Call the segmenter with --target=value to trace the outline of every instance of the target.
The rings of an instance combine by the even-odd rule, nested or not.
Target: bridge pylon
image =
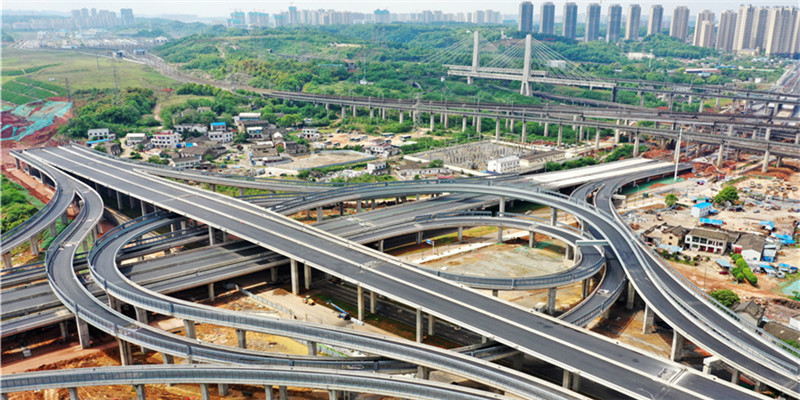
[[[527,96],[531,96],[530,79],[531,53],[532,43],[532,38],[531,34],[527,34],[525,40],[525,48],[523,69],[521,86],[520,90],[520,94]]]

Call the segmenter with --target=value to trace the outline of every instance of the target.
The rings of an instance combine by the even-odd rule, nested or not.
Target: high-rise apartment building
[[[694,36],[693,43],[694,46],[709,47],[713,47],[713,33],[714,27],[715,15],[712,11],[708,10],[703,10],[697,16]],[[711,29],[706,36],[701,35],[701,28],[703,28],[703,22],[710,22],[711,26]]]
[[[625,38],[627,40],[639,40],[639,32],[641,13],[641,7],[637,4],[631,4],[628,8],[628,15],[626,23]]]
[[[688,8],[684,6],[680,6],[675,8],[672,19],[671,24],[670,32],[670,36],[677,38],[683,42],[685,42],[688,35],[689,17],[690,13]]]
[[[134,19],[133,10],[129,8],[122,8],[120,11],[121,25],[126,26],[134,25],[135,21]]]
[[[609,43],[617,43],[620,39],[621,20],[622,12],[622,7],[618,4],[614,4],[609,7],[609,20],[607,30],[606,41]]]
[[[733,50],[734,39],[736,28],[737,14],[731,10],[726,10],[720,16],[720,20],[717,32],[717,37],[715,47],[718,50],[729,52]]]
[[[564,13],[563,36],[572,39],[576,38],[577,17],[577,13],[578,9],[577,4],[572,2],[567,2],[564,7]]]
[[[758,7],[755,12],[753,23],[754,23],[754,35],[752,44],[750,48],[756,50],[761,51],[765,48],[766,35],[768,28],[768,16],[770,9],[766,7]]]
[[[740,51],[748,49],[752,49],[753,37],[754,19],[756,12],[756,8],[751,5],[740,5],[736,25],[733,49],[736,51]]]
[[[663,6],[658,4],[652,6],[649,18],[647,36],[654,35],[660,33],[663,22]]]
[[[601,8],[600,4],[596,3],[590,3],[587,8],[587,18],[585,34],[585,40],[586,42],[598,40],[599,36],[599,32],[601,12]]]
[[[551,2],[542,3],[541,10],[541,17],[540,32],[543,34],[549,34],[551,35],[555,33],[554,26],[555,18],[554,20],[555,9],[555,5]]]
[[[525,1],[520,3],[519,10],[519,23],[518,27],[520,32],[527,33],[533,33],[533,21],[534,9],[533,4],[529,1]]]
[[[769,56],[777,55],[784,56],[791,56],[797,52],[796,48],[798,29],[796,25],[800,11],[795,7],[774,7],[769,9],[767,21],[767,29],[765,34],[764,53]]]

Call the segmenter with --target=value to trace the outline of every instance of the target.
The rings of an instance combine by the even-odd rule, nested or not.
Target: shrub
[[[739,297],[734,291],[727,289],[719,289],[713,291],[709,293],[710,296],[718,301],[725,306],[730,308],[735,304],[739,302]]]

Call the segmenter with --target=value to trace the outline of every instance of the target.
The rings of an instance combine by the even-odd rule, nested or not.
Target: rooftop
[[[729,237],[727,233],[723,232],[699,228],[691,229],[691,237],[699,237],[716,240],[723,241],[727,241]]]

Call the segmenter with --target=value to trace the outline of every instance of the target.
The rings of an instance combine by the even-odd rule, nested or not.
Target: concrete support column
[[[76,323],[79,340],[80,345],[82,349],[87,349],[91,347],[91,339],[89,333],[89,327],[87,323],[78,317],[76,317]]]
[[[57,226],[55,222],[48,226],[48,227],[51,237],[55,238],[57,235]]]
[[[272,282],[277,282],[278,275],[278,271],[277,267],[273,267],[270,269],[271,281]]]
[[[131,344],[128,342],[123,340],[117,339],[119,347],[120,355],[120,363],[124,366],[133,365],[132,353]]]
[[[458,241],[461,242],[463,241],[463,227],[459,226],[458,229]]]
[[[196,339],[196,333],[195,322],[191,320],[188,320],[184,319],[184,323],[185,335],[187,338]]]
[[[237,328],[236,331],[237,340],[237,344],[239,348],[246,349],[247,347],[247,340],[246,336],[247,332],[246,330]]]
[[[462,116],[462,132],[463,134],[466,130],[467,124],[467,118],[466,116]]]
[[[639,155],[639,150],[640,136],[638,131],[634,133],[634,142],[633,157],[638,157]]]
[[[364,318],[364,295],[362,286],[359,283],[357,286],[357,308],[358,320],[363,322]]]
[[[570,244],[566,244],[565,247],[565,259],[570,260],[574,260],[575,258],[575,253],[574,249]]]
[[[377,295],[374,291],[370,291],[370,313],[375,314],[376,312]]]
[[[347,113],[346,108],[347,107],[343,106],[341,108],[341,119],[345,119]]]
[[[10,252],[6,252],[2,254],[2,261],[5,269],[6,268],[12,268],[13,266],[12,257]]]
[[[311,356],[316,356],[318,351],[317,347],[317,343],[312,341],[307,341],[307,345],[308,355]]]
[[[478,116],[476,116],[476,131],[480,134],[482,129],[481,128],[482,118]]]
[[[265,385],[265,388],[266,400],[274,400],[274,391],[273,386],[269,385]]]
[[[122,200],[122,196],[120,192],[119,191],[115,191],[116,195],[117,207],[119,211],[123,210]]]
[[[145,202],[140,200],[140,203],[141,215],[146,215],[147,213],[146,203]]]
[[[351,107],[353,117],[357,117],[357,107],[354,105],[352,106]]]
[[[66,341],[68,338],[68,329],[67,322],[62,320],[59,324],[60,332],[62,341]]]
[[[620,143],[620,129],[616,128],[615,130],[614,128],[614,142],[612,142],[616,145]]]
[[[305,290],[310,290],[311,286],[313,282],[312,269],[310,265],[308,263],[304,263],[304,286]]]
[[[777,158],[776,156],[776,168],[781,168],[782,166],[782,162],[783,158],[782,156],[778,156]]]
[[[676,164],[680,163],[680,152],[681,140],[680,136],[676,139],[676,143],[674,153],[674,161]]]
[[[731,383],[735,384],[738,384],[740,375],[740,373],[738,370],[735,370],[732,372]]]
[[[563,138],[563,125],[558,124],[560,125],[558,125],[557,147],[561,147],[562,146]]]
[[[423,339],[423,323],[422,312],[421,308],[417,308],[416,311],[416,341],[420,343],[422,343]]]
[[[362,209],[362,201],[361,199],[357,199],[356,202],[356,213],[361,213]]]
[[[497,232],[497,241],[498,243],[502,243],[503,241],[503,227],[501,226],[499,226]]]
[[[288,400],[288,390],[286,386],[279,386],[279,400]]]
[[[209,245],[212,246],[213,246],[216,244],[216,240],[215,235],[214,228],[210,226],[208,226]]]
[[[556,300],[557,294],[557,288],[553,287],[554,288],[548,288],[547,299],[547,313],[551,315],[555,313]]]
[[[635,302],[635,291],[633,283],[629,280],[627,284],[626,310],[632,310],[634,306]]]
[[[721,361],[718,357],[714,356],[709,356],[711,357],[705,357],[703,360],[703,367],[702,372],[705,374],[711,374],[714,368],[718,368],[717,367],[721,362]]]
[[[144,385],[134,385],[135,393],[136,391],[136,396],[137,400],[145,400],[146,398]]]
[[[671,351],[670,358],[673,361],[677,362],[681,360],[683,352],[683,347],[685,343],[685,339],[679,332],[675,331],[673,333],[673,338]]]
[[[245,191],[243,187],[242,189],[241,186],[238,190],[239,194],[240,197],[245,195]]]
[[[77,388],[68,388],[68,392],[69,394],[70,400],[79,400],[78,391],[77,393]]]
[[[214,299],[215,301],[215,289],[213,281],[212,283],[207,284],[208,294],[208,299],[213,301]]]
[[[581,124],[578,128],[578,140],[579,142],[583,142],[584,141],[585,133],[585,126]],[[583,118],[580,119],[583,121]]]
[[[339,210],[339,212],[340,216],[344,216],[344,202],[339,202],[338,206]]]
[[[214,183],[210,184],[209,185],[210,191],[212,192],[216,192],[216,184],[212,184]]]
[[[202,400],[210,400],[210,389],[209,384],[203,383],[199,386],[201,386],[201,396]]]
[[[31,251],[33,256],[39,256],[39,250],[38,235],[34,235],[29,238],[29,242]]]
[[[595,130],[595,149],[598,150],[600,149],[600,131],[599,127],[596,127]]]
[[[551,208],[550,224],[553,226],[555,226],[557,225],[558,217],[558,209],[556,208]]]
[[[372,119],[374,118],[374,109],[371,107],[369,107],[369,118]]]
[[[496,118],[496,122],[495,137],[496,140],[499,140],[500,136],[500,117]]]
[[[404,121],[404,112],[405,111],[401,110],[399,112],[399,123],[403,123]]]
[[[317,222],[322,222],[323,218],[323,210],[321,206],[320,206],[318,207],[317,208]]]
[[[654,313],[650,306],[646,304],[643,319],[643,326],[642,333],[647,334],[652,333],[654,320]]]
[[[430,314],[428,314],[428,335],[431,336],[435,335],[435,319],[434,315]]]
[[[384,252],[384,241],[382,238],[379,242],[379,250],[380,252]]]
[[[167,365],[172,364],[174,364],[174,356],[165,353],[161,353],[163,364]]]
[[[416,238],[416,244],[420,244],[422,243],[423,233],[422,231],[418,232],[417,231]]]
[[[721,167],[723,162],[724,162],[724,143],[725,142],[721,143],[719,147],[718,154],[715,164],[717,167]]]
[[[449,127],[449,115],[445,113],[441,114],[444,120],[443,123],[445,129],[448,129]]]
[[[571,372],[567,370],[564,370],[563,374],[562,387],[574,391],[578,391],[580,388],[580,374],[577,372]]]
[[[764,173],[768,172],[770,155],[770,151],[769,144],[771,132],[771,128],[767,128],[766,130],[765,137],[765,141],[767,145],[762,165],[762,173]]]
[[[294,295],[298,295],[300,291],[299,284],[299,274],[298,269],[297,260],[293,259],[290,259],[290,263],[291,283],[292,292]]]
[[[522,140],[522,144],[524,145],[527,141],[527,123],[524,119],[522,122],[522,134],[521,132]]]
[[[228,396],[229,392],[229,385],[225,383],[219,383],[218,386],[218,390],[219,396],[224,397]]]
[[[431,113],[430,116],[430,129],[429,129],[431,132],[434,131],[435,125],[435,117],[433,113]]]
[[[338,391],[334,390],[328,390],[328,392],[329,400],[338,400]]]
[[[533,231],[529,231],[529,247],[532,248],[533,248],[536,243],[535,238],[535,234]]]
[[[705,106],[704,102],[704,98],[702,97],[700,97],[699,102],[699,113],[703,113],[704,111],[704,106]]]
[[[549,128],[550,124],[549,122],[545,122],[543,134],[544,137],[548,137],[549,135]]]
[[[591,279],[584,279],[582,282],[581,291],[581,295],[583,300],[589,296],[591,283]]]

